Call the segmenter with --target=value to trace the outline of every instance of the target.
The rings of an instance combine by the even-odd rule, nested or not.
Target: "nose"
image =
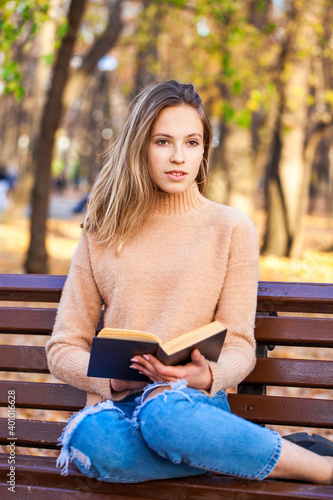
[[[175,147],[170,158],[170,160],[172,163],[181,164],[185,163],[185,160],[181,147]]]

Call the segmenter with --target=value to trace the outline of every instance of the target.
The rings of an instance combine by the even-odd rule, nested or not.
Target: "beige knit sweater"
[[[103,302],[105,306],[104,326],[117,328],[147,331],[157,334],[165,342],[178,335],[217,319],[228,328],[226,340],[217,364],[209,361],[213,376],[213,383],[208,394],[212,396],[219,390],[235,386],[242,381],[253,368],[255,361],[254,323],[257,293],[258,253],[256,232],[253,224],[249,218],[235,209],[215,203],[202,196],[194,182],[184,193],[172,195],[158,191],[150,213],[142,229],[132,240],[125,244],[119,257],[115,256],[116,243],[108,249],[97,243],[96,238],[93,234],[82,233],[62,295],[52,336],[46,346],[49,368],[55,377],[87,392],[87,406],[106,399],[120,400],[132,391],[115,392],[110,390],[110,379],[86,377],[90,349]]]

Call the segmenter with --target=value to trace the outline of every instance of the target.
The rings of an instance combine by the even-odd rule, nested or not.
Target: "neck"
[[[205,197],[199,191],[197,183],[193,182],[186,190],[180,193],[174,194],[167,193],[163,191],[155,191],[152,206],[152,213],[168,215],[179,214],[189,212],[199,208],[204,204]]]

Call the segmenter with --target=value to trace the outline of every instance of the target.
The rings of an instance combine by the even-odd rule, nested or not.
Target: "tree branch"
[[[84,87],[87,75],[91,74],[100,59],[115,45],[118,40],[123,28],[123,22],[121,18],[121,6],[122,0],[116,0],[116,1],[110,15],[108,24],[102,36],[98,38],[88,53],[84,58],[82,65],[80,67],[69,79],[66,86],[63,100],[65,107],[68,106],[75,96],[78,96]]]

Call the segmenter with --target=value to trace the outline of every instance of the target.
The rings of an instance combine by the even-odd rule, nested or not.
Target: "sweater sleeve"
[[[231,243],[225,279],[220,295],[214,319],[219,321],[227,327],[228,331],[218,362],[209,362],[213,378],[212,384],[208,394],[212,397],[217,391],[236,386],[248,375],[255,365],[255,348],[254,327],[257,298],[259,252],[256,231],[254,225],[248,217],[241,218],[242,222],[233,228]]]
[[[87,377],[87,372],[92,341],[101,312],[102,301],[94,278],[91,263],[87,235],[83,233],[73,257],[70,271],[66,281],[59,306],[51,339],[47,342],[46,347],[47,358],[50,371],[55,377],[86,392],[98,394],[105,399],[111,398],[109,379]]]

